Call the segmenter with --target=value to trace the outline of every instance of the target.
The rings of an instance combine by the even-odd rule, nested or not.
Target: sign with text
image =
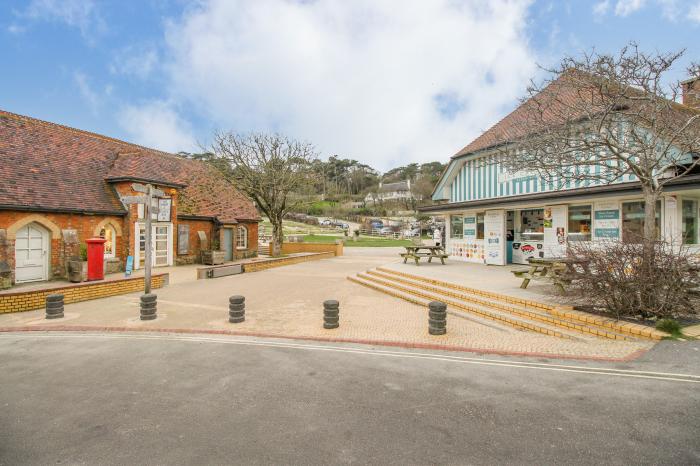
[[[463,237],[465,241],[472,241],[476,239],[476,216],[472,215],[464,216],[464,228]]]
[[[593,233],[596,239],[614,239],[620,237],[620,218],[619,203],[612,201],[607,202],[599,202],[594,205]]]
[[[506,243],[505,238],[505,210],[485,211],[484,222],[484,236],[485,260],[486,264],[501,265],[505,265],[505,247]]]
[[[568,220],[568,209],[566,205],[560,205],[558,206],[547,206],[544,210],[544,247],[545,257],[563,257],[566,253],[567,226]]]

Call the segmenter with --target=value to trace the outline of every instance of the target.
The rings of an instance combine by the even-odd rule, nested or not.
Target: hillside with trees
[[[309,214],[316,215],[346,216],[351,215],[386,215],[398,211],[413,211],[417,206],[430,204],[432,191],[446,165],[440,162],[414,163],[390,169],[383,173],[368,165],[355,160],[334,155],[325,160],[317,158],[307,162],[308,184],[294,195],[298,198],[306,200],[300,204],[300,209]],[[180,156],[208,162],[221,171],[231,180],[235,179],[236,168],[230,161],[211,152],[195,153],[180,152]],[[380,199],[379,192],[381,186],[409,181],[411,198],[399,201]]]

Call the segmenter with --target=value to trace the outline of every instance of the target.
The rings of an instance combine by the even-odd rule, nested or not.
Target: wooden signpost
[[[150,184],[145,185],[134,182],[131,186],[134,191],[144,193],[144,196],[122,196],[121,199],[124,204],[144,204],[145,230],[145,279],[144,294],[150,294],[151,290],[152,249],[152,240],[151,236],[152,222],[152,214],[158,214],[158,207],[152,205],[153,197],[164,197],[165,193],[161,190],[155,188]],[[138,248],[138,238],[136,243]]]

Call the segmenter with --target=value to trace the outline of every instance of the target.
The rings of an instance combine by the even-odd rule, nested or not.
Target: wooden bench
[[[406,252],[400,254],[400,256],[404,258],[404,263],[407,263],[407,259],[413,259],[418,266],[421,258],[427,257],[430,264],[432,262],[432,258],[436,258],[440,259],[442,264],[445,265],[445,261],[448,257],[442,248],[433,246],[406,246]],[[426,252],[421,252],[420,249],[426,250]]]
[[[533,258],[529,260],[531,266],[527,269],[520,269],[511,271],[516,278],[522,278],[523,280],[520,286],[521,289],[526,289],[531,280],[548,280],[564,291],[564,285],[569,283],[561,276],[566,270],[566,264],[559,260],[552,260]]]

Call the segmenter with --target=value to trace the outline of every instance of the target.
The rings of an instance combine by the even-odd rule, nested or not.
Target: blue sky
[[[686,62],[700,58],[700,0],[491,1],[421,0],[246,1],[224,0],[181,1],[5,0],[0,7],[0,54],[4,66],[0,76],[0,108],[171,151],[199,149],[216,129],[278,131],[313,142],[323,157],[334,154],[354,158],[381,169],[416,161],[444,160],[513,109],[539,64],[552,64],[562,56],[594,47],[601,51],[615,51],[632,39],[645,49],[666,51],[688,49],[673,78],[683,79]]]

